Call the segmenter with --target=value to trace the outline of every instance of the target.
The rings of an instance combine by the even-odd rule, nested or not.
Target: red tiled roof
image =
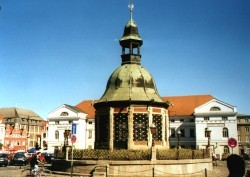
[[[169,116],[186,116],[193,115],[194,111],[194,109],[211,100],[215,99],[213,96],[209,95],[192,95],[188,96],[179,96],[163,97],[161,98],[165,101],[169,101],[174,106],[170,106],[169,109]]]
[[[164,101],[168,101],[174,106],[170,106],[169,109],[169,116],[189,116],[193,115],[194,111],[194,109],[211,100],[216,99],[211,95],[190,95],[188,96],[175,96],[165,97],[161,97]],[[98,100],[85,100],[75,106],[78,108],[80,108],[80,109],[88,114],[87,118],[95,118],[95,108],[93,107],[93,103],[96,102],[98,102]]]
[[[93,103],[98,101],[92,100],[85,100],[76,105],[76,107],[80,109],[84,112],[88,114],[87,117],[88,118],[95,118],[95,108],[93,106],[94,104]]]

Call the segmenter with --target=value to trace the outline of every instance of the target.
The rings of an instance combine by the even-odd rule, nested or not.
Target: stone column
[[[166,134],[166,128],[167,124],[166,126],[166,120],[165,109],[162,108],[161,112],[162,116],[162,138],[163,136],[162,141],[163,146],[166,146],[166,137],[167,139]]]
[[[69,147],[70,146],[66,146],[66,160],[68,160]]]
[[[132,149],[134,145],[133,142],[133,109],[130,107],[128,107],[128,149]]]
[[[149,125],[148,130],[148,146],[151,147],[152,146],[152,142],[153,138],[151,133],[150,130],[150,126],[151,126],[153,122],[152,115],[152,108],[150,107],[148,107],[148,123],[149,123],[148,127]]]
[[[109,147],[110,151],[113,151],[114,147],[114,141],[113,143],[114,139],[114,130],[113,132],[114,126],[113,128],[114,124],[114,108],[111,108],[110,106],[109,117],[110,117],[109,122]]]

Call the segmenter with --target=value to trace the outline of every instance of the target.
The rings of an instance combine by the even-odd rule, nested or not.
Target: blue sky
[[[85,99],[99,99],[105,91],[107,81],[112,72],[121,65],[121,48],[118,41],[122,36],[124,27],[129,18],[128,0],[42,0],[0,0],[0,96],[0,107],[18,107],[32,110],[45,119],[48,113],[63,104],[75,105]],[[139,31],[144,43],[141,49],[142,59],[142,65],[153,75],[160,95],[165,96],[172,96],[206,94],[210,94],[220,100],[238,107],[238,113],[250,114],[250,1],[246,0],[159,0],[155,1],[143,0],[134,0],[135,7],[133,17],[139,27]]]

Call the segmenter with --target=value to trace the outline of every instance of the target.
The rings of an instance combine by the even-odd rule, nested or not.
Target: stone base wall
[[[156,176],[154,177],[161,176],[181,175],[188,176],[205,176],[205,170],[212,170],[213,168],[211,159],[193,159],[195,160],[189,159],[191,160],[169,160],[147,161],[107,161],[103,160],[93,161],[74,161],[74,169],[73,167],[74,174],[81,174],[85,176],[89,175],[90,176],[104,176],[115,177],[117,176],[122,177],[127,177]],[[53,170],[61,171],[70,172],[71,168],[70,167],[71,161],[59,160],[54,160],[52,165]]]

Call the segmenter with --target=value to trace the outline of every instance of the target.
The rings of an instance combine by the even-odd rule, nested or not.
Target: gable
[[[204,113],[212,115],[223,114],[235,115],[237,114],[237,110],[236,107],[223,102],[216,99],[214,99],[200,106],[195,109],[195,115],[204,114],[206,114]]]
[[[80,118],[86,117],[86,113],[85,113],[79,109],[77,108],[75,108],[69,105],[64,104],[64,105],[61,106],[54,110],[48,114],[48,118],[55,117],[67,118],[68,117],[82,117]]]

